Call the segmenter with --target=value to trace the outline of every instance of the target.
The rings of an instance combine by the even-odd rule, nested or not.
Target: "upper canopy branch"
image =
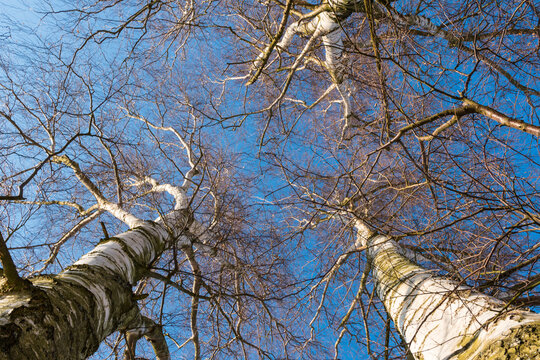
[[[24,189],[32,180],[39,172],[44,165],[48,163],[52,159],[59,154],[65,151],[70,144],[76,139],[81,136],[88,135],[88,133],[78,133],[73,136],[57,151],[53,151],[45,149],[47,153],[47,157],[32,168],[30,168],[32,171],[28,177],[18,186],[18,194],[14,195],[0,196],[0,200],[25,200],[24,193]],[[0,115],[1,115],[7,118],[12,122],[11,117],[4,113],[0,111]],[[23,136],[23,131],[19,129],[19,130]],[[23,138],[28,138],[25,134]],[[43,148],[42,145],[38,147]]]
[[[389,141],[376,150],[378,151],[384,149],[397,141],[406,133],[412,130],[433,122],[437,120],[452,115],[451,119],[440,126],[431,134],[427,136],[419,137],[419,139],[424,141],[429,140],[441,133],[441,132],[457,122],[457,120],[463,116],[474,113],[486,116],[488,118],[495,121],[501,125],[516,129],[528,133],[540,138],[540,126],[527,123],[521,120],[515,119],[504,114],[490,107],[479,104],[469,99],[464,98],[462,106],[451,109],[444,110],[436,114],[424,118],[409,124],[398,130],[396,135]]]
[[[120,205],[111,202],[103,195],[99,189],[81,169],[78,163],[69,158],[66,154],[59,156],[52,156],[51,161],[68,166],[72,169],[79,180],[90,192],[97,200],[99,209],[107,211],[112,215],[132,228],[138,226],[142,220],[141,220],[125,210]]]
[[[253,65],[253,69],[255,69],[255,74],[251,78],[245,85],[250,85],[254,83],[258,78],[266,64],[274,48],[283,34],[292,6],[294,0],[288,0],[285,7],[282,20],[279,26],[277,33],[275,37],[272,41],[259,56],[255,61]]]
[[[365,5],[363,0],[328,0],[307,14],[301,15],[299,19],[287,27],[284,32],[285,25],[290,14],[293,1],[287,1],[282,19],[275,37],[271,42],[261,53],[254,62],[252,69],[255,73],[246,84],[253,84],[258,78],[266,64],[274,47],[285,51],[289,46],[294,36],[298,34],[314,38],[319,37],[323,38],[326,55],[325,65],[335,83],[339,83],[343,80],[336,74],[338,61],[343,50],[342,38],[343,34],[341,22],[348,18],[353,12],[359,12],[366,13]],[[438,34],[439,30],[429,19],[422,16],[400,14],[388,5],[391,1],[380,1],[380,4],[372,2],[370,11],[376,19],[390,16],[396,22],[409,26],[418,26]],[[382,7],[387,6],[387,11]]]
[[[150,191],[155,192],[166,192],[173,196],[175,200],[175,210],[188,209],[189,203],[186,193],[188,187],[180,187],[169,184],[161,184],[156,180],[151,177],[147,176],[139,180],[132,181],[132,186],[140,186],[146,184],[153,186]]]
[[[177,188],[184,192],[184,198],[187,191],[193,182],[193,177],[199,174],[198,165],[202,156],[196,157],[193,148],[194,141],[193,139],[194,133],[191,133],[188,141],[178,130],[171,126],[162,126],[156,125],[145,118],[139,115],[134,114],[127,109],[123,108],[127,113],[128,117],[141,121],[151,128],[162,131],[171,132],[178,140],[183,148],[185,149],[188,162],[190,168],[184,176],[184,181],[181,187]],[[176,190],[170,189],[175,192],[175,194],[171,193],[177,200],[177,205],[179,205],[177,195]],[[170,190],[164,190],[168,192]]]
[[[319,37],[328,35],[340,28],[339,19],[347,17],[350,12],[340,4],[344,1],[325,3],[309,13],[303,16],[295,22],[289,25],[285,32],[284,29],[292,1],[289,1],[277,34],[273,40],[258,57],[255,61],[252,68],[256,74],[248,81],[247,86],[255,82],[265,66],[272,51],[276,47],[281,50],[287,50],[293,38],[297,33],[306,36],[311,36],[311,40],[308,43]],[[335,36],[325,46],[325,50],[333,55],[327,55],[327,59],[335,56],[336,51],[340,52],[341,46],[335,41],[339,38]],[[332,62],[326,64],[330,72],[334,71],[335,67]],[[302,52],[302,56],[307,51],[306,46]],[[295,63],[301,61],[301,56],[299,56]]]
[[[156,125],[140,115],[134,114],[127,109],[123,108],[127,113],[127,116],[133,119],[139,120],[143,122],[150,127],[158,130],[170,132],[174,134],[179,141],[182,146],[186,151],[187,156],[189,165],[190,165],[194,176],[198,173],[196,169],[197,161],[194,154],[192,147],[192,141],[188,142],[180,132],[171,126],[162,126]]]

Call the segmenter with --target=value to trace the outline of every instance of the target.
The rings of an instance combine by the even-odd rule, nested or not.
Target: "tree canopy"
[[[139,332],[119,325],[94,354],[95,359],[154,357],[154,350],[137,338],[145,334],[158,349],[163,336],[172,358],[217,359],[248,358],[279,359],[406,358],[409,348],[381,301],[366,253],[367,243],[358,242],[358,220],[374,232],[392,237],[409,258],[435,274],[497,299],[508,309],[540,307],[540,163],[538,140],[540,136],[540,7],[533,1],[330,0],[324,1],[133,0],[0,2],[5,11],[0,17],[0,234],[0,253],[6,281],[12,289],[57,274],[74,272],[93,256],[87,253],[123,232],[154,220],[160,227],[160,243],[126,282],[141,313],[135,318],[154,332]]]

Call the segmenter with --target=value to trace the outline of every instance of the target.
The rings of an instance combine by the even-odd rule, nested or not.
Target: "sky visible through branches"
[[[162,325],[173,359],[189,358],[201,348],[203,358],[304,358],[308,359],[405,358],[407,349],[377,296],[364,249],[358,247],[352,218],[360,218],[376,231],[392,236],[425,268],[515,305],[540,310],[538,286],[540,252],[539,151],[539,8],[533,1],[359,1],[355,2],[249,1],[0,1],[0,100],[1,231],[23,277],[60,273],[104,239],[127,230],[69,164],[72,160],[106,200],[143,220],[153,220],[175,209],[175,200],[147,179],[186,188],[187,206],[204,231],[187,234],[194,256],[179,244],[168,248],[134,289],[142,313]],[[104,341],[93,359],[121,359],[125,346],[124,336],[116,332]],[[137,349],[141,356],[153,357],[150,346],[141,341]]]

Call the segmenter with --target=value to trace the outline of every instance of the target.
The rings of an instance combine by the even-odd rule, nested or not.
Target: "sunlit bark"
[[[131,335],[138,328],[137,336],[146,335],[153,344],[159,359],[169,359],[168,352],[160,343],[155,326],[141,327],[142,321],[132,289],[152,263],[174,239],[178,238],[184,228],[189,225],[189,217],[186,211],[176,211],[168,215],[169,230],[161,224],[153,222],[140,222],[136,228],[103,241],[66,270],[55,276],[42,276],[31,279],[32,286],[22,290],[4,292],[0,298],[0,359],[84,359],[96,351],[101,341],[115,331],[128,329]],[[177,233],[171,233],[170,228],[178,229]]]
[[[493,297],[485,295],[459,283],[433,274],[433,272],[417,265],[407,258],[396,242],[389,237],[372,232],[363,222],[357,220],[358,238],[358,246],[367,246],[367,254],[372,266],[378,294],[398,330],[402,335],[415,359],[531,359],[537,355],[540,338],[540,314],[521,310],[511,310],[501,301]]]

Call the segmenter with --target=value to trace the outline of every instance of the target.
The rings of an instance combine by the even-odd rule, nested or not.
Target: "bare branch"
[[[53,156],[51,160],[54,162],[66,165],[72,169],[82,185],[84,185],[97,200],[99,209],[107,211],[120,220],[132,228],[138,226],[142,221],[132,214],[127,212],[118,205],[109,201],[105,198],[97,187],[80,168],[79,164],[71,159],[66,155],[61,156]]]
[[[139,314],[129,325],[128,329],[126,331],[126,339],[127,347],[124,359],[127,360],[136,360],[135,353],[137,341],[143,336],[151,343],[157,360],[170,360],[170,354],[161,326],[157,324],[149,318]]]

